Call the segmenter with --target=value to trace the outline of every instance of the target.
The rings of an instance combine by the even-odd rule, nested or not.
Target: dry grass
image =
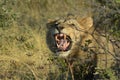
[[[5,1],[0,1],[1,9],[1,14],[3,17],[4,18],[0,21],[4,21],[0,24],[8,24],[6,25],[1,25],[0,30],[0,67],[0,79],[5,80],[11,79],[14,80],[44,80],[48,79],[48,80],[56,78],[56,79],[60,79],[58,78],[57,77],[62,74],[59,71],[59,70],[55,64],[49,60],[51,53],[48,48],[46,42],[46,24],[48,19],[55,18],[58,16],[63,16],[67,14],[69,13],[67,12],[73,12],[77,13],[76,8],[80,12],[82,8],[83,5],[84,7],[84,2],[81,0],[83,2],[82,3],[79,1],[74,2],[74,5],[72,0],[69,1],[69,0],[64,1],[64,0],[59,1],[59,2],[55,0],[50,1],[48,0],[17,0],[3,0]],[[57,73],[57,75],[52,75],[53,73]],[[77,4],[81,4],[77,6],[76,7]],[[7,18],[7,19],[5,18],[6,16]]]
[[[64,76],[66,70],[62,70],[65,72],[61,72],[56,64],[58,64],[51,61],[52,57],[52,53],[48,48],[46,42],[46,30],[47,32],[46,25],[48,19],[54,19],[59,16],[60,17],[62,17],[70,13],[76,14],[82,16],[91,15],[91,9],[90,5],[91,5],[89,0],[88,1],[82,0],[59,0],[61,1],[55,0],[1,0],[0,3],[0,16],[4,16],[0,20],[1,21],[0,26],[0,80],[56,80],[63,80],[63,74]],[[62,63],[62,67],[67,66],[63,63],[65,62],[59,62]]]

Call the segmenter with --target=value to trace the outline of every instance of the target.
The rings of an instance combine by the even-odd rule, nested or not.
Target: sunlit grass
[[[29,72],[31,76],[32,75],[33,78],[39,75],[44,73],[45,74],[49,72],[49,69],[47,68],[45,68],[49,65],[47,60],[49,56],[48,56],[50,52],[48,50],[45,39],[45,36],[42,36],[33,31],[30,28],[21,26],[22,27],[18,27],[17,25],[13,26],[8,29],[4,30],[5,31],[0,34],[2,34],[1,36],[0,43],[1,47],[0,49],[1,65],[2,63],[4,67],[3,70],[1,67],[1,70],[5,71],[6,74],[11,74],[7,72],[6,71],[7,71],[11,70],[9,71],[14,72],[14,69],[18,73],[22,71],[22,69],[26,68],[26,70],[23,70],[25,75],[29,78],[30,76],[26,74],[28,73],[26,72]],[[17,67],[21,69],[16,70],[16,68],[12,68],[15,66],[14,65],[15,64],[19,64],[19,65],[15,65]],[[42,70],[45,72],[38,72],[39,68],[41,70],[41,67],[43,67]],[[21,78],[22,76],[21,75],[17,76],[17,77]],[[31,70],[26,71],[29,67]],[[10,78],[15,77],[13,74]],[[16,63],[13,64],[13,63],[9,62],[12,61]],[[5,76],[3,79],[6,78]],[[14,66],[10,66],[11,65],[13,65]],[[19,66],[20,64],[22,66]],[[35,71],[33,70],[34,68],[35,70]],[[47,65],[47,66],[43,66],[46,65]],[[24,66],[23,68],[21,67]],[[8,66],[6,66],[7,64]],[[44,75],[43,76],[44,78]]]
[[[116,0],[116,2],[120,3],[120,0]]]
[[[46,24],[49,18],[50,19],[54,19],[58,17],[62,17],[68,15],[66,14],[71,13],[79,15],[83,17],[83,16],[87,15],[91,15],[90,2],[89,0],[88,1],[84,0],[75,0],[77,1],[71,0],[59,0],[61,1],[53,0],[1,0],[0,3],[0,52],[0,79],[7,80],[11,79],[12,80],[52,80],[56,79],[57,80],[62,80],[64,76],[65,78],[65,73],[67,72],[66,68],[66,64],[60,60],[61,61],[54,60],[57,62],[54,62],[52,54],[53,54],[48,48],[46,42],[46,30],[47,32]],[[62,64],[60,65],[62,66],[58,66],[58,63]],[[58,69],[62,67],[62,70]]]

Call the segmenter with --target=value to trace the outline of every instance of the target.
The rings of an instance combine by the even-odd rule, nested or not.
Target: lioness
[[[114,59],[113,55],[114,55],[112,44],[109,41],[109,40],[102,36],[96,31],[94,30],[93,23],[93,19],[91,17],[79,18],[72,18],[66,17],[66,18],[54,20],[49,22],[48,24],[49,28],[49,32],[48,34],[49,36],[48,41],[50,42],[50,46],[49,46],[52,51],[57,55],[64,58],[76,58],[80,59],[80,61],[85,63],[87,61],[93,61],[98,67],[102,68],[111,67],[113,65]]]

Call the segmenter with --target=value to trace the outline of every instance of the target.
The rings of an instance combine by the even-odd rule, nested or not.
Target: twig
[[[64,80],[68,80],[69,71],[69,67],[68,65],[68,69],[66,73],[66,79]]]
[[[73,62],[72,62],[67,59],[66,59],[68,66],[68,71],[70,68],[71,77],[72,75],[72,80],[76,80],[74,78],[73,67],[72,69],[73,65]]]

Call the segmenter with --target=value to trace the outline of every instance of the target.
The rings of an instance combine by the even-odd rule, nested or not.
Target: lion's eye
[[[75,26],[75,24],[70,24],[70,26]]]

